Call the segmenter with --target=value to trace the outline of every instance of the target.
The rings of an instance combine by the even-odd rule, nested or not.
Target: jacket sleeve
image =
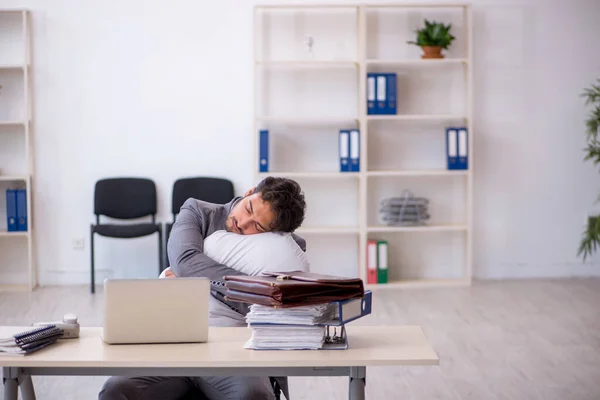
[[[205,277],[211,280],[211,292],[215,298],[227,304],[232,308],[245,315],[250,306],[244,303],[228,302],[224,300],[226,289],[223,277],[227,275],[247,275],[234,269],[215,261],[204,253],[204,244],[205,234],[208,230],[209,222],[197,201],[189,198],[183,205],[173,226],[167,245],[170,268],[177,277]]]
[[[292,233],[292,236],[293,238],[301,249],[302,249],[302,251],[306,252],[306,240],[294,233]]]

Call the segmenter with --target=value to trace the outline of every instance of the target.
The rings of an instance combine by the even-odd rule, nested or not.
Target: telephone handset
[[[48,322],[37,322],[32,325],[35,326],[54,325],[58,328],[62,329],[64,332],[61,338],[67,339],[70,338],[75,338],[79,337],[80,327],[76,314],[69,313],[64,315],[62,321]]]

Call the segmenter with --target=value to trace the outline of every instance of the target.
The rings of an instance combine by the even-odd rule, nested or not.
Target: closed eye
[[[256,225],[256,229],[263,232],[266,232],[266,229],[261,225],[257,221]],[[253,210],[252,201],[249,200],[248,202],[250,210],[249,212],[252,214],[253,214]]]

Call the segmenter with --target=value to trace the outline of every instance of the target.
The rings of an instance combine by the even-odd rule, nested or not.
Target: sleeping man
[[[303,222],[306,205],[300,187],[295,181],[284,178],[268,177],[246,193],[223,205],[213,204],[189,198],[183,205],[172,230],[168,243],[169,260],[171,267],[160,275],[168,278],[198,276],[211,278],[211,296],[209,306],[209,324],[213,326],[246,326],[245,318],[249,304],[228,302],[224,298],[226,290],[223,277],[227,275],[257,275],[266,270],[275,271],[309,270],[309,265],[305,254],[306,246],[304,240],[293,233]],[[191,391],[201,392],[205,399],[275,399],[269,377],[112,377],[104,384],[98,399],[180,399]],[[287,382],[286,378],[277,378],[288,400]]]
[[[205,239],[205,254],[221,264],[226,265],[246,275],[259,275],[265,271],[309,271],[309,264],[305,252],[300,248],[290,233],[281,232],[268,232],[255,235],[240,235],[220,229]],[[247,326],[246,320],[243,315],[233,310],[225,304],[211,296],[209,306],[209,326]]]

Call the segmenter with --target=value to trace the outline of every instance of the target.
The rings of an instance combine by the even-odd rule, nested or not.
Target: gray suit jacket
[[[242,197],[237,197],[228,203],[221,205],[190,198],[184,203],[172,228],[167,245],[170,268],[177,277],[208,277],[211,281],[211,292],[212,296],[237,312],[245,316],[249,310],[249,304],[226,301],[224,297],[226,292],[225,283],[223,277],[227,275],[246,275],[225,265],[220,264],[204,254],[204,240],[215,231],[225,229],[225,223],[230,211]],[[287,379],[287,377],[276,378],[286,398],[290,400]],[[303,251],[306,251],[306,241],[293,233],[295,240]]]

